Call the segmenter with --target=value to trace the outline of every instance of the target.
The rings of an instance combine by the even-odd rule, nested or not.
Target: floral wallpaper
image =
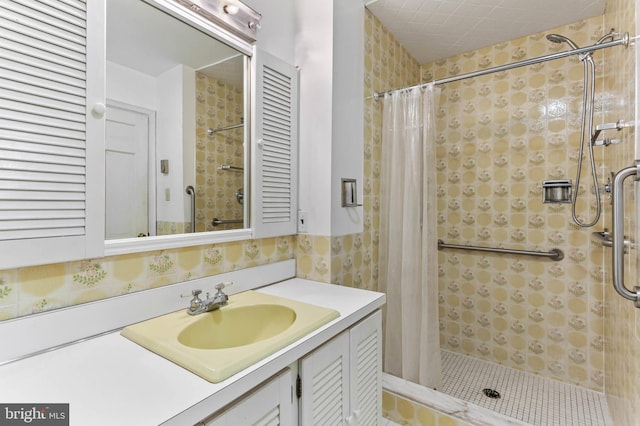
[[[193,279],[294,258],[295,254],[295,236],[242,241],[126,255],[0,271],[0,320],[3,320],[106,298],[119,295],[172,284]]]

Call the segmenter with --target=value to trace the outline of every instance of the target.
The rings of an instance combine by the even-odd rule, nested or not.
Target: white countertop
[[[334,309],[340,312],[340,317],[252,366],[220,383],[210,383],[190,372],[122,337],[117,331],[44,353],[0,366],[0,403],[70,403],[70,425],[178,425],[193,424],[226,405],[326,341],[348,328],[384,304],[385,295],[378,293],[295,278],[256,290],[262,292]]]

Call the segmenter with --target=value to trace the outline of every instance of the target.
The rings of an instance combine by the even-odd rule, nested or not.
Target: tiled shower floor
[[[533,425],[548,426],[611,426],[611,421],[608,412],[605,396],[600,393],[487,362],[477,359],[443,350],[442,355],[443,392],[447,394]],[[498,400],[485,396],[482,391],[485,387],[496,390],[502,395]]]

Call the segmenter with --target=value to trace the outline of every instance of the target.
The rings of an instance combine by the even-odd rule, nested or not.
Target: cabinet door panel
[[[255,99],[253,117],[255,143],[252,149],[252,212],[251,216],[254,238],[261,238],[294,234],[297,230],[297,171],[298,117],[298,76],[296,68],[262,51],[257,51],[252,61],[253,66],[254,84],[253,91]]]
[[[377,311],[369,317],[350,329],[350,380],[351,410],[357,425],[372,425],[380,423],[382,414],[381,399],[382,385],[381,324],[381,312]]]
[[[301,415],[301,425],[342,425],[349,412],[348,365],[349,361],[349,333],[343,333],[301,360],[300,373],[302,380]]]
[[[292,372],[288,369],[281,374],[231,406],[211,419],[203,421],[202,425],[213,426],[235,426],[239,425],[248,426],[275,426],[279,425],[288,426],[295,424],[292,397]]]
[[[0,247],[4,254],[0,259],[0,269],[80,259],[102,255],[104,237],[102,221],[103,168],[104,118],[93,110],[93,104],[104,101],[103,67],[104,63],[104,1],[51,0],[37,7],[21,2],[3,2],[0,6],[0,29],[7,40],[0,63],[0,94],[5,101],[0,108],[0,218]]]

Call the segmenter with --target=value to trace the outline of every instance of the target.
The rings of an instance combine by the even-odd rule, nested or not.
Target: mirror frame
[[[251,114],[251,100],[253,95],[250,91],[252,76],[250,71],[254,50],[253,44],[246,41],[220,27],[196,13],[170,0],[138,0],[148,4],[189,25],[207,34],[218,41],[235,49],[246,57],[244,71],[245,114],[244,141],[245,154],[244,175],[245,188],[250,188],[249,197],[245,198],[244,209],[244,229],[227,230],[168,235],[139,238],[131,238],[115,240],[104,240],[104,256],[109,256],[150,251],[235,241],[251,239],[253,235],[251,227],[250,208],[252,194],[250,186],[251,178]]]

